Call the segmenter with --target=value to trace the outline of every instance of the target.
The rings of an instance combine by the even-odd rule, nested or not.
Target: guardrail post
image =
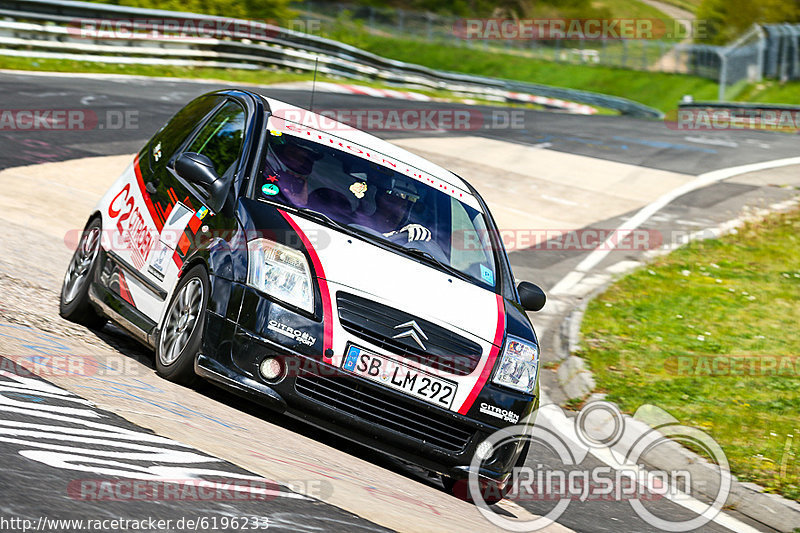
[[[627,67],[628,46],[627,41],[628,40],[624,39],[622,41],[623,46],[622,61],[622,67]]]
[[[648,42],[646,41],[639,41],[642,47],[642,70],[647,70],[647,54]]]
[[[607,41],[604,37],[601,40],[601,54],[600,52],[601,57],[599,59],[599,63],[604,65],[609,64],[608,60],[607,59]]]
[[[757,50],[757,77],[755,81],[762,81],[764,77],[765,73],[766,36],[763,29],[759,26],[758,31],[759,38],[756,44]]]
[[[433,15],[430,13],[426,13],[426,29],[427,41],[430,42],[433,40],[433,21],[432,23]]]
[[[720,61],[719,85],[718,94],[718,101],[723,102],[725,99],[725,89],[727,82],[727,63],[728,65],[727,55],[722,51],[717,51]]]

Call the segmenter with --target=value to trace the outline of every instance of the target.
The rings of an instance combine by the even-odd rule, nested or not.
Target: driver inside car
[[[280,163],[275,170],[275,175],[265,172],[265,179],[269,182],[276,181],[281,193],[293,205],[297,207],[304,207],[308,205],[309,195],[308,179],[313,169],[315,161],[321,157],[311,150],[292,142],[287,142],[274,145],[274,152],[275,158]]]
[[[407,242],[431,240],[431,231],[421,224],[408,222],[411,211],[419,196],[413,186],[400,183],[393,179],[389,188],[381,187],[377,192],[375,198],[376,210],[373,219],[373,227],[387,238],[404,233],[407,234]]]

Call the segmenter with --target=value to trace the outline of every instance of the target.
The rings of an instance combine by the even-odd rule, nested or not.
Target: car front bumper
[[[478,445],[501,427],[450,411],[379,385],[362,377],[343,371],[322,361],[321,355],[300,354],[271,340],[248,331],[213,313],[208,313],[207,328],[210,333],[233,339],[236,354],[236,364],[225,349],[214,351],[210,348],[196,358],[195,369],[197,374],[240,396],[358,443],[429,470],[457,479],[469,476],[469,467]],[[500,447],[477,473],[483,481],[500,485],[504,484],[522,449],[521,443]],[[258,365],[266,356],[280,358],[285,374],[277,380],[267,381],[257,372]],[[538,406],[538,397],[534,397],[531,410]],[[214,344],[223,347],[228,343]]]

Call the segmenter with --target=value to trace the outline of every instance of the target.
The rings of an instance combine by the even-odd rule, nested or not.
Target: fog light
[[[267,357],[260,363],[259,368],[260,373],[265,380],[270,381],[276,380],[282,376],[283,370],[282,364],[277,358]]]
[[[488,441],[483,441],[477,446],[475,454],[480,460],[484,460],[492,454],[493,450],[493,445]]]

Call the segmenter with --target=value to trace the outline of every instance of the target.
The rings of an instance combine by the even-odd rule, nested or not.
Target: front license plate
[[[386,357],[367,352],[355,346],[349,346],[342,367],[345,370],[387,386],[441,407],[450,408],[457,390],[456,384],[417,370]]]

